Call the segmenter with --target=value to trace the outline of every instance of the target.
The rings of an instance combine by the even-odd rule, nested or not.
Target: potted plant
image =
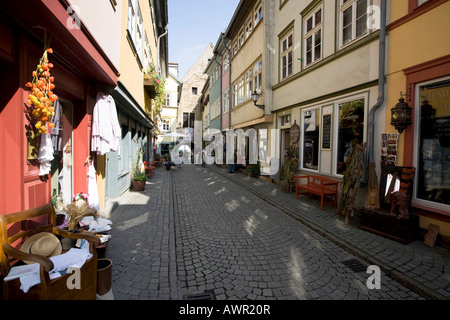
[[[133,190],[138,191],[144,191],[145,189],[145,188],[147,177],[145,174],[146,173],[138,172],[134,174],[133,173],[132,188]]]
[[[132,190],[139,191],[144,191],[147,178],[146,174],[145,173],[145,169],[141,160],[141,153],[139,150],[138,155],[138,160],[134,163],[132,173],[131,172],[132,178]]]

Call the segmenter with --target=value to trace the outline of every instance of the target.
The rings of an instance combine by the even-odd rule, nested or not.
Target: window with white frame
[[[238,41],[238,49],[239,49],[243,46],[244,42],[244,28],[241,28],[240,32],[239,30]]]
[[[171,93],[167,93],[166,96],[166,106],[169,107],[171,106]]]
[[[246,101],[250,99],[251,99],[252,91],[252,69],[249,69],[245,74],[245,91],[244,98]]]
[[[223,108],[222,113],[226,113],[229,112],[230,102],[230,95],[229,97],[230,91],[228,87],[224,92],[223,95]]]
[[[305,22],[305,35],[304,39],[305,43],[305,66],[306,66],[321,59],[322,55],[322,13],[323,11],[321,6],[313,11],[310,15],[306,17]]]
[[[170,129],[170,119],[166,118],[163,118],[162,121],[162,130],[165,131],[169,131]]]
[[[261,59],[254,65],[253,70],[253,80],[254,78],[253,85],[254,86],[253,88],[255,92],[261,93],[262,91],[262,59]]]
[[[251,15],[247,20],[245,26],[245,37],[247,40],[252,32],[253,28],[253,19]]]
[[[340,17],[340,41],[341,47],[364,35],[368,33],[367,22],[368,17],[367,14],[368,4],[368,0],[341,0]]]
[[[230,59],[229,51],[228,50],[224,53],[223,58],[222,66],[223,73],[229,69]]]
[[[254,15],[254,26],[256,27],[262,19],[263,16],[262,5],[261,1],[259,1],[255,8]]]
[[[238,42],[237,37],[233,40],[232,47],[232,56],[235,56],[237,54],[238,48]]]
[[[128,8],[127,25],[127,29],[130,40],[133,44],[133,48],[138,56],[140,64],[142,63],[144,34],[143,25],[143,20],[142,15],[139,4],[136,0],[128,0]]]
[[[244,76],[243,76],[239,79],[238,84],[238,104],[240,104],[244,102],[244,82],[245,84]]]
[[[293,31],[290,31],[288,34],[281,39],[281,79],[284,79],[289,76],[292,75],[293,71]]]
[[[137,7],[137,19],[136,24],[137,22],[136,32],[135,43],[137,54],[140,58],[142,57],[143,37],[143,31],[144,33],[143,26],[143,19],[140,7],[138,2]]]
[[[221,111],[220,108],[220,104],[221,98],[217,99],[211,104],[211,108],[210,113],[211,119],[214,119],[219,116]]]
[[[135,9],[137,4],[136,0],[128,0],[128,8],[127,25],[127,29],[131,37],[133,37],[135,33],[136,23],[136,9]]]
[[[234,83],[232,88],[233,90],[233,108],[235,108],[238,104],[238,84],[236,83]]]

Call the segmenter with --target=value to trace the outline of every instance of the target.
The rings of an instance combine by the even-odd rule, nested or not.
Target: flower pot
[[[145,189],[145,187],[146,181],[142,181],[134,180],[132,182],[132,189],[135,191],[144,191]]]

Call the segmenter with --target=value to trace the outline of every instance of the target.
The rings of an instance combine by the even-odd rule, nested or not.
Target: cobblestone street
[[[283,194],[276,185],[238,173],[229,176],[224,168],[183,165],[181,169],[169,171],[159,168],[155,176],[148,180],[145,192],[129,191],[114,201],[118,205],[112,210],[113,236],[108,249],[108,256],[113,262],[113,282],[112,287],[115,299],[132,300],[142,299],[155,300],[173,300],[192,299],[200,295],[219,300],[235,300],[286,299],[291,300],[330,299],[359,300],[376,299],[424,299],[424,297],[404,285],[401,276],[394,280],[381,272],[381,289],[368,289],[366,282],[370,275],[366,273],[368,264],[353,253],[336,244],[287,214],[281,207],[262,200],[257,191],[253,192],[237,179],[266,188],[284,204],[300,205],[304,214],[336,216],[334,209],[328,208],[320,211],[316,201],[301,197],[297,201],[293,195]],[[397,246],[392,241],[358,230],[372,239],[374,250],[378,244],[377,256],[382,257],[381,246]],[[362,265],[359,270],[352,270],[343,262],[354,259]],[[345,233],[355,228],[338,221],[335,226]],[[439,269],[443,270],[449,266],[435,258],[434,263],[443,263]],[[438,254],[441,248],[433,248]]]

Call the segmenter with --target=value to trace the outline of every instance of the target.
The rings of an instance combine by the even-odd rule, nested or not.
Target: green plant
[[[138,150],[137,151],[137,160],[134,162],[133,162],[131,175],[133,180],[142,181],[146,181],[147,177],[145,173],[145,169],[144,169],[142,161],[142,157],[143,153],[141,149],[140,149]]]
[[[258,160],[257,164],[251,164],[247,167],[245,171],[253,177],[259,177],[261,173],[260,167],[261,169],[260,163]]]
[[[165,105],[166,101],[166,89],[165,91],[166,80],[161,78],[159,74],[156,71],[154,65],[150,63],[148,68],[145,73],[145,77],[153,79],[153,83],[155,87],[155,91],[156,93],[155,98],[151,99],[152,105],[152,109],[154,109],[156,116],[161,117],[161,113],[162,109]]]

